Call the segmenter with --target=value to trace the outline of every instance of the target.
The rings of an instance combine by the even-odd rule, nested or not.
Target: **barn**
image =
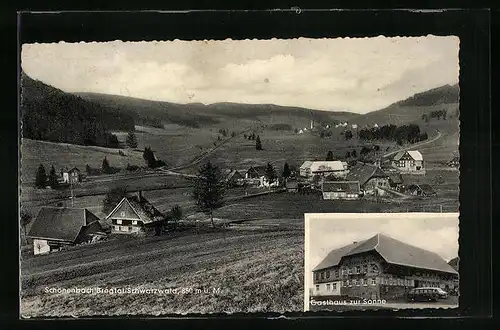
[[[351,167],[347,176],[347,181],[358,181],[360,186],[361,190],[368,194],[374,193],[377,187],[385,188],[389,188],[389,175],[384,172],[380,167],[374,165],[357,162],[357,164]]]
[[[34,255],[47,253],[59,250],[64,246],[68,246],[91,242],[97,240],[104,238],[106,234],[99,221],[99,218],[87,209],[83,208],[47,207],[43,207],[37,215],[33,223],[27,236],[33,240]]]
[[[145,198],[143,196],[141,190],[134,196],[128,196],[123,198],[109,214],[106,219],[111,222],[112,233],[129,234],[140,232],[146,226],[151,226],[161,221],[165,220],[165,216],[159,211]]]
[[[407,244],[384,234],[379,233],[370,238],[341,247],[330,252],[312,271],[313,280],[312,297],[326,296],[361,299],[394,299],[402,297],[413,287],[439,287],[449,292],[454,290],[459,273],[454,269],[438,254]]]

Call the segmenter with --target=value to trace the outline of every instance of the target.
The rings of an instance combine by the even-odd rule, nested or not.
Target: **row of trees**
[[[427,122],[432,118],[436,118],[439,120],[441,119],[446,120],[447,118],[447,110],[445,109],[441,110],[439,110],[431,111],[430,113],[422,115],[422,121],[423,119],[426,123]]]
[[[400,145],[406,142],[409,143],[416,143],[420,141],[426,140],[428,137],[427,133],[421,133],[419,125],[413,124],[405,125],[401,126],[397,126],[392,124],[388,125],[381,126],[377,128],[364,128],[359,131],[359,139],[374,141],[372,140],[391,140],[395,141]]]
[[[48,176],[43,164],[40,164],[37,170],[35,178],[35,187],[41,189],[39,188],[44,188],[47,186],[51,186],[49,187],[55,188],[59,185],[58,178],[55,168],[52,165]]]
[[[143,158],[145,161],[146,165],[150,168],[155,168],[160,167],[165,165],[167,164],[163,161],[156,158],[153,151],[152,151],[151,147],[145,147],[143,154]]]

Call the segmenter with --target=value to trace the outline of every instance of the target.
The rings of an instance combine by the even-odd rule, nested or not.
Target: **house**
[[[91,212],[84,208],[47,207],[43,207],[37,215],[33,223],[27,236],[33,239],[34,254],[37,255],[59,250],[64,246],[68,246],[91,242],[98,240],[106,236],[97,216]]]
[[[389,174],[389,186],[393,189],[398,189],[400,188],[404,181],[402,176],[401,173],[391,173],[393,174]]]
[[[300,175],[303,177],[307,177],[311,178],[316,175],[323,176],[333,174],[340,178],[345,178],[345,177],[349,171],[348,166],[346,162],[338,161],[305,161],[300,168]]]
[[[304,132],[301,128],[298,133],[299,134],[303,134]]]
[[[328,296],[361,299],[391,299],[401,297],[413,287],[439,287],[445,290],[450,291],[454,289],[459,273],[454,269],[439,255],[430,251],[410,245],[383,234],[379,233],[370,238],[341,247],[332,251],[312,270],[313,282],[313,296]]]
[[[298,182],[295,180],[287,180],[285,185],[286,187],[286,191],[289,192],[295,193],[298,192]]]
[[[164,220],[165,218],[163,214],[159,211],[145,198],[143,196],[141,190],[134,196],[124,197],[109,214],[106,219],[111,222],[112,233],[130,234],[139,232],[145,227],[153,225]]]
[[[373,126],[373,128],[378,128],[379,126],[376,122]]]
[[[416,174],[425,174],[424,163],[422,154],[418,151],[414,150],[415,151],[399,151],[394,157],[392,161],[392,166],[398,169],[401,173]]]
[[[80,182],[81,182],[81,173],[79,169],[75,167],[71,169],[63,171],[63,176],[62,174],[63,182],[63,183],[74,184]]]
[[[321,186],[322,194],[324,200],[333,200],[337,199],[352,200],[360,198],[360,187],[358,181],[324,181]]]
[[[426,184],[412,184],[405,187],[405,193],[415,196],[417,196],[428,197],[437,195],[435,191],[430,185]]]
[[[353,124],[351,125],[352,129],[357,129],[358,127],[358,125],[357,124]]]
[[[459,168],[460,164],[460,161],[459,156],[456,156],[451,159],[453,160],[451,160],[446,164],[450,167]]]
[[[347,181],[358,181],[360,186],[361,190],[368,194],[375,193],[376,188],[389,188],[389,175],[384,172],[379,166],[357,162],[354,166],[350,167],[349,173],[347,175]],[[382,192],[377,189],[378,194]]]
[[[240,185],[243,183],[244,177],[239,171],[231,169],[225,169],[223,173],[225,182],[229,185],[234,186]]]

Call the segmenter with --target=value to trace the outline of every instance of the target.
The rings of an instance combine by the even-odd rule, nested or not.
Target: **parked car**
[[[410,301],[436,301],[439,299],[444,299],[448,297],[448,294],[443,290],[439,288],[431,287],[421,287],[417,288],[414,288],[409,291],[406,298]]]

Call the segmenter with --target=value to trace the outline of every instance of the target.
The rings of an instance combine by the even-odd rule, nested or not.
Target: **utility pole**
[[[443,213],[442,203],[441,205],[440,203],[440,213]]]

